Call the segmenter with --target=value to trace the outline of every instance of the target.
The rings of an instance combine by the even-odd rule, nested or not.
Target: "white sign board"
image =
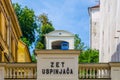
[[[55,53],[57,54],[38,54],[37,57],[38,60],[37,65],[37,80],[78,80],[78,55],[74,54],[59,54]]]

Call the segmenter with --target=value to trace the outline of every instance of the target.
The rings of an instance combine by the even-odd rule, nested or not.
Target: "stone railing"
[[[11,79],[15,79],[13,80],[18,79],[25,79],[23,80],[27,79],[31,80],[32,79],[36,79],[37,77],[37,68],[36,63],[6,63],[5,68],[5,75],[4,75],[6,80],[9,79],[10,80]]]
[[[79,80],[119,80],[120,78],[119,74],[120,70],[120,63],[106,63],[90,64],[86,64],[82,63],[84,64],[79,64],[79,71],[78,69]],[[0,63],[0,80],[1,80],[2,77],[2,80],[37,80],[37,64],[35,63]]]
[[[78,76],[79,74],[79,79],[82,79],[80,80],[85,79],[83,80],[90,79],[88,80],[97,79],[105,80],[103,79],[109,80],[110,78],[110,72],[111,72],[109,64],[105,63],[106,64],[102,63],[98,63],[100,64],[79,64],[79,71],[77,72],[79,72]]]

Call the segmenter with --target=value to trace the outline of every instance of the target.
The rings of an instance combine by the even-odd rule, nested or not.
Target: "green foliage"
[[[86,47],[79,37],[78,33],[77,35],[76,33],[75,36],[74,41],[75,39],[74,44],[74,46],[76,50],[84,50]]]
[[[23,34],[22,38],[24,38],[21,40],[25,41],[25,42],[29,47],[35,40],[35,29],[37,28],[36,17],[33,10],[28,8],[29,7],[24,6],[26,7],[22,8],[21,7],[18,3],[14,4],[13,5],[13,6],[15,10],[16,14],[18,18],[19,23]]]
[[[79,63],[98,63],[99,59],[99,54],[98,50],[87,49],[86,51],[86,47],[87,48],[84,44],[79,37],[79,35],[77,34],[75,34],[75,38],[73,39],[75,39],[74,46],[76,50],[80,50],[81,52],[79,58]]]
[[[28,39],[24,37],[20,39],[22,40],[22,41],[28,45],[30,45]]]
[[[32,57],[32,62],[37,62],[36,58],[34,54],[32,54],[31,59]]]
[[[41,34],[43,35],[55,30],[52,24],[49,20],[46,14],[44,14],[44,13],[40,15],[39,18],[41,22],[42,26],[41,27]]]
[[[36,48],[42,49],[41,48],[45,49],[45,34],[47,34],[48,33],[55,30],[52,24],[49,20],[46,14],[43,13],[43,14],[42,14],[38,18],[40,20],[41,23],[41,28],[40,29],[41,31],[39,32],[40,34],[39,34],[39,37],[37,41],[38,41],[36,45]],[[44,46],[42,46],[41,44],[43,44]],[[40,44],[39,42],[41,42]],[[38,46],[39,45],[39,46]],[[41,46],[40,45],[41,45]],[[41,47],[42,46],[42,47]]]
[[[79,63],[98,63],[99,59],[99,51],[97,50],[88,49],[86,50],[81,52],[79,58]]]
[[[40,42],[38,42],[36,46],[36,49],[43,49],[44,47],[44,45]]]
[[[42,34],[44,34],[48,33],[52,31],[54,31],[54,27],[48,24],[44,25],[41,27],[41,29]]]

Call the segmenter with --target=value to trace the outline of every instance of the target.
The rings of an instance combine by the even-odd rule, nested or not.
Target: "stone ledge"
[[[80,54],[80,50],[38,50],[40,49],[34,51],[35,53],[35,55],[42,54],[75,54],[79,55]]]

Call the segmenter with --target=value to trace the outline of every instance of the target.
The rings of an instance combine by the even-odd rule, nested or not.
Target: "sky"
[[[79,34],[80,39],[81,37],[82,42],[84,42],[86,46],[90,47],[90,21],[88,11],[88,7],[89,7],[93,6],[97,4],[97,1],[95,0],[12,0],[12,3],[19,3],[22,7],[27,6],[29,8],[34,10],[36,15],[38,16],[43,13],[47,14],[49,19],[52,23],[56,30],[66,30],[74,34]]]

